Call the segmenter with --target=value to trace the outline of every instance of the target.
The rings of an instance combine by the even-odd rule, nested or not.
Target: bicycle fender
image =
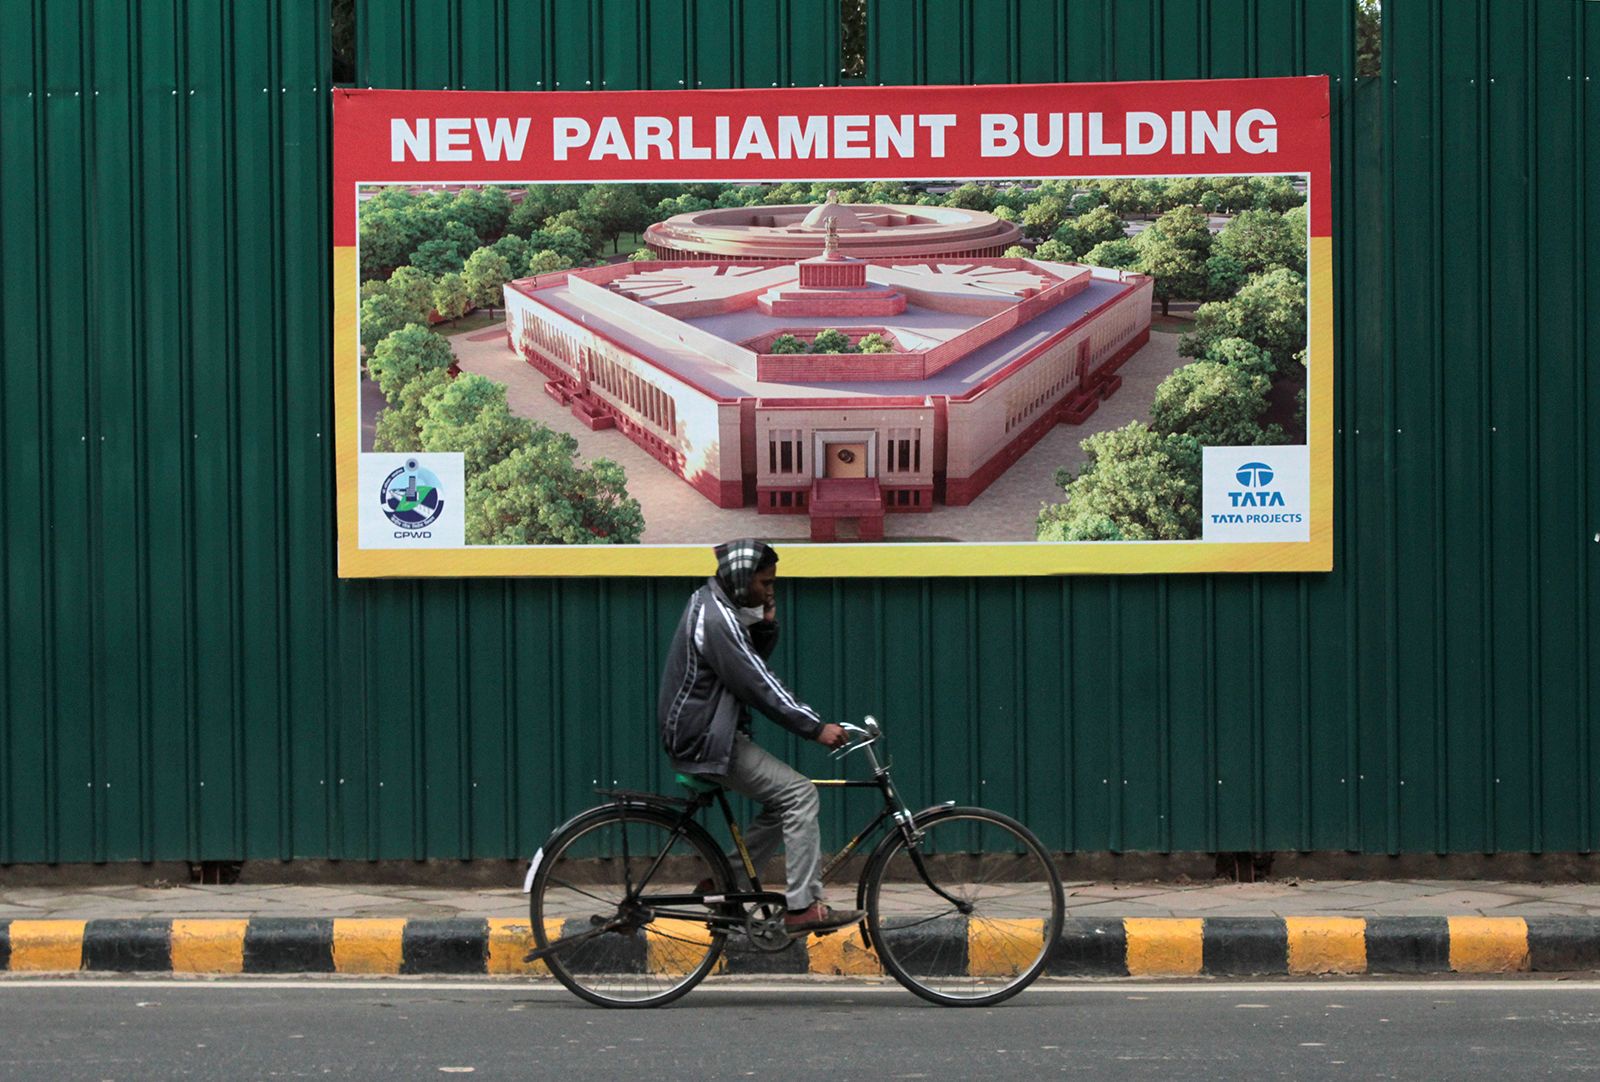
[[[574,815],[551,831],[546,840],[547,844],[585,818],[599,812],[609,810],[620,803],[627,806],[671,813],[674,809],[669,805],[638,799],[627,798],[588,808]],[[523,882],[522,893],[530,895],[534,881],[543,858],[544,846],[541,846],[531,859]]]

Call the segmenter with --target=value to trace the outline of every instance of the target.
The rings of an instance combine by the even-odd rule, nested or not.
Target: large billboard
[[[334,359],[340,572],[343,576],[650,575],[702,572],[708,544],[743,535],[782,543],[786,575],[951,575],[1329,570],[1332,558],[1332,316],[1327,80],[1316,78],[1106,84],[667,92],[518,93],[337,90],[334,97]]]

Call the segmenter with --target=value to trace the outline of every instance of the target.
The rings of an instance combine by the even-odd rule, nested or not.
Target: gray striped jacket
[[[822,727],[820,716],[785,687],[765,663],[777,642],[777,624],[761,620],[746,630],[739,621],[737,609],[713,577],[692,595],[677,626],[666,658],[658,700],[658,720],[663,748],[676,771],[698,775],[727,773],[735,732],[749,723],[748,708],[752,706],[796,734],[813,739]]]

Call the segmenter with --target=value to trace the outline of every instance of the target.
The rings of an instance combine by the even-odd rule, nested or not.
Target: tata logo
[[[1247,487],[1262,487],[1270,483],[1274,475],[1273,469],[1270,465],[1259,462],[1248,462],[1237,468],[1235,475],[1240,484]]]
[[[1270,465],[1260,462],[1248,462],[1236,468],[1235,477],[1247,491],[1229,491],[1228,496],[1232,507],[1272,507],[1285,505],[1283,494],[1277,491],[1269,491],[1264,488],[1273,480],[1274,470]]]

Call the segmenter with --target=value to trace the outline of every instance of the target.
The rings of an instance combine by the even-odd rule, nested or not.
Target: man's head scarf
[[[772,547],[761,541],[747,538],[726,542],[715,547],[714,551],[718,562],[716,578],[725,592],[737,605],[746,606],[752,604],[749,592],[752,580],[758,572],[777,563],[778,555]]]

